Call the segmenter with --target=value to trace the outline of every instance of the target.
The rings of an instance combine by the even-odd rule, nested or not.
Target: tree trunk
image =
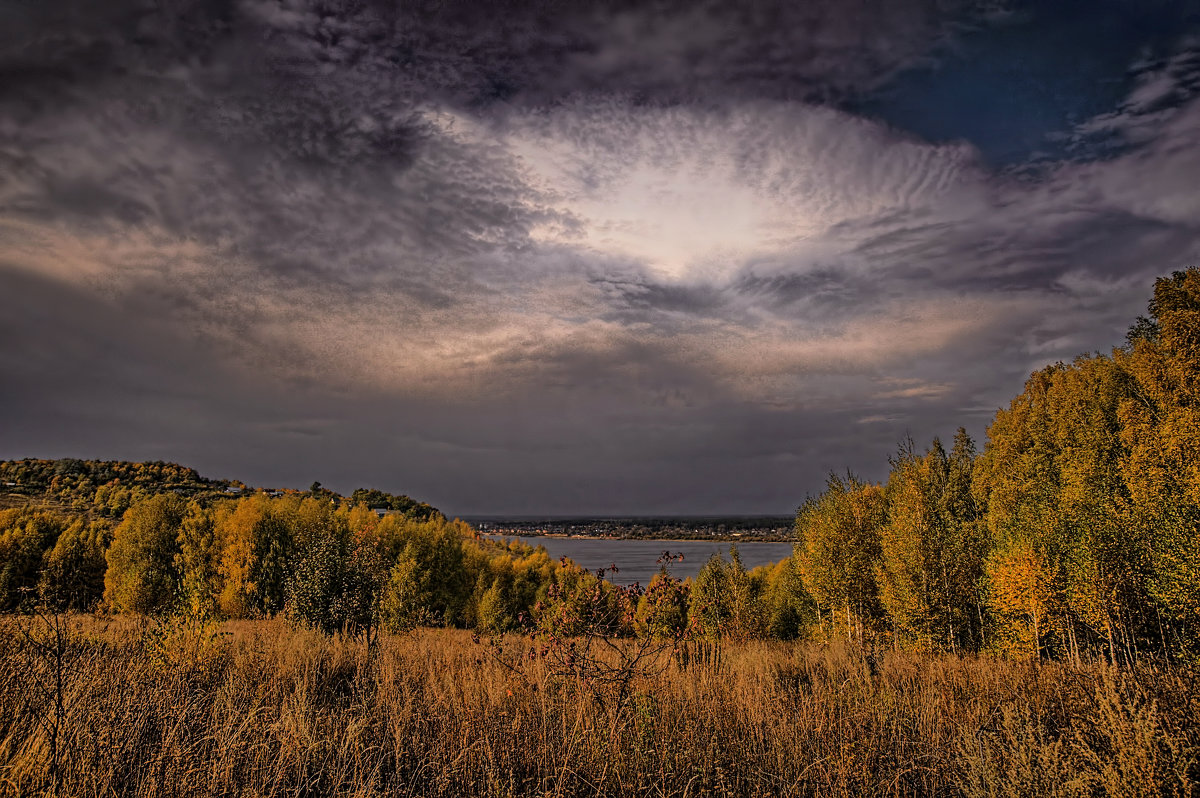
[[[1106,628],[1108,643],[1110,658],[1110,665],[1116,668],[1117,662],[1117,652],[1114,637],[1112,618],[1106,615]]]
[[[979,625],[978,630],[978,643],[981,650],[986,646],[985,626],[984,617],[982,612],[983,602],[977,591],[976,607]]]

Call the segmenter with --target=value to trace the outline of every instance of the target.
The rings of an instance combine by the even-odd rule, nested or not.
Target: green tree
[[[87,522],[83,519],[76,519],[64,530],[51,550],[46,553],[38,585],[38,592],[45,605],[55,611],[89,611],[103,599],[105,573],[107,566],[105,554],[112,536],[112,529],[109,522],[101,520]]]
[[[1200,628],[1200,269],[1194,267],[1156,281],[1148,319],[1130,333],[1130,348],[1116,356],[1132,375],[1135,386],[1120,404],[1121,440],[1129,452],[1123,464],[1123,476],[1130,495],[1126,523],[1141,534],[1148,561],[1147,588],[1168,639],[1161,642],[1178,650],[1193,650]]]
[[[384,601],[384,613],[388,623],[396,628],[408,628],[417,624],[457,626],[465,623],[470,593],[471,578],[465,566],[463,540],[449,526],[441,525],[422,528],[410,537],[392,569]]]
[[[105,601],[115,612],[151,613],[172,608],[178,599],[180,579],[175,557],[179,554],[178,533],[187,509],[186,501],[174,494],[159,494],[131,506],[114,532],[112,543],[107,553],[107,569],[105,577]]]
[[[730,584],[729,567],[719,553],[714,553],[692,581],[689,592],[688,616],[697,633],[710,638],[722,637],[732,613],[732,593]]]
[[[487,560],[486,567],[479,569],[476,577],[475,608],[473,613],[468,610],[468,617],[473,617],[477,629],[493,634],[514,630],[538,621],[560,629],[562,634],[569,634],[571,612],[559,613],[575,600],[573,588],[598,581],[591,576],[585,581],[578,576],[586,573],[574,566],[560,567],[550,560],[544,549],[516,546]],[[476,569],[470,565],[474,557],[468,556],[468,574]],[[565,626],[559,623],[559,615],[568,620]],[[539,602],[542,610],[539,617]]]
[[[293,619],[327,634],[343,631],[364,635],[370,640],[379,625],[380,600],[387,573],[386,563],[372,545],[333,535],[315,541],[297,565],[288,585],[287,615]]]
[[[638,599],[634,620],[635,632],[642,637],[667,638],[679,638],[688,627],[689,588],[686,584],[671,576],[664,568],[654,576],[642,595]]]
[[[44,556],[53,546],[66,525],[66,520],[58,515],[44,512],[18,509],[0,512],[0,610],[11,611],[34,603],[37,597],[36,590]]]
[[[884,617],[876,582],[876,569],[880,556],[880,531],[886,520],[886,502],[881,486],[859,482],[852,474],[844,478],[831,474],[825,492],[815,499],[810,499],[799,510],[796,523],[798,541],[795,553],[805,586],[816,602],[819,623],[829,620],[831,632],[839,629],[848,636],[856,636],[861,640],[866,632],[876,630]]]
[[[408,518],[416,520],[431,520],[439,518],[444,518],[439,511],[427,504],[415,500],[405,495],[397,495],[374,489],[359,488],[352,492],[350,499],[353,504],[365,504],[372,509],[388,509],[402,514]]]
[[[975,506],[970,493],[973,444],[962,428],[956,435],[953,453],[948,455],[937,438],[923,455],[918,455],[909,440],[894,458],[887,486],[888,520],[880,533],[881,555],[876,574],[882,602],[899,638],[924,650],[957,650],[965,646],[975,646],[979,641],[980,616],[978,583],[982,575],[983,551],[978,542]]]
[[[766,577],[765,609],[766,613],[766,631],[772,637],[783,640],[790,640],[807,637],[816,620],[816,604],[805,588],[797,561],[794,555],[770,567]]]
[[[494,563],[495,572],[479,600],[476,615],[476,629],[491,634],[501,634],[517,628],[520,607],[516,597],[514,573],[510,564],[503,563],[504,557],[500,563]]]
[[[726,583],[729,594],[729,616],[726,622],[726,635],[736,640],[756,639],[765,635],[767,619],[763,595],[765,586],[762,577],[748,573],[742,562],[736,545],[731,545],[730,550],[730,562],[726,569]]]
[[[197,615],[203,615],[215,611],[222,586],[219,567],[221,560],[221,540],[217,533],[215,515],[195,501],[189,503],[186,514],[181,524],[178,538],[179,548],[176,565],[181,579],[182,597],[189,611]]]

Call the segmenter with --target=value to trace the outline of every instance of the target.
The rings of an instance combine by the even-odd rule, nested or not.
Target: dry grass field
[[[545,659],[521,659],[527,640],[509,639],[505,663],[467,632],[428,630],[383,639],[375,646],[298,630],[281,621],[211,624],[76,617],[2,620],[0,629],[0,795],[126,796],[793,796],[1193,796],[1199,790],[1200,708],[1191,671],[1172,669],[1115,670],[1101,663],[1080,668],[975,657],[926,657],[896,653],[868,658],[837,644],[725,643],[720,657],[682,667],[667,654],[630,680],[628,698],[620,701],[613,686],[585,683]]]

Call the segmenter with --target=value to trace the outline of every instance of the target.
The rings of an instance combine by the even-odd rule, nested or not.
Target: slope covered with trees
[[[205,479],[193,469],[172,463],[156,462],[96,461],[67,458],[56,460],[29,459],[0,462],[0,501],[9,506],[21,506],[32,503],[60,510],[118,519],[136,501],[158,493],[171,492],[201,501],[208,501],[240,491],[246,487],[240,482]]]
[[[961,428],[948,455],[937,439],[922,453],[906,442],[895,457],[887,483],[876,487],[834,477],[825,492],[802,508],[797,520],[799,564],[820,613],[828,612],[826,632],[883,635],[902,645],[946,651],[989,648],[1021,655],[1072,659],[1101,654],[1114,661],[1131,661],[1144,654],[1195,657],[1200,615],[1200,270],[1193,269],[1157,280],[1149,314],[1131,327],[1125,347],[1049,366],[1031,375],[1022,392],[996,415],[979,456]]]

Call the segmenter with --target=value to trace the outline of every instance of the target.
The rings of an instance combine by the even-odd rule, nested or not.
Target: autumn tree
[[[1007,534],[997,544],[988,558],[986,565],[989,605],[996,619],[994,644],[997,650],[1019,654],[1026,654],[1036,660],[1042,657],[1043,633],[1055,599],[1052,589],[1053,572],[1046,560],[1044,550],[1027,536]]]
[[[309,496],[275,498],[271,504],[276,517],[290,530],[292,544],[297,552],[304,552],[319,542],[329,538],[348,539],[352,525],[351,512],[343,505],[339,505],[324,498],[314,498]],[[355,523],[355,527],[367,527],[378,521],[372,513],[367,518]]]
[[[1122,442],[1118,410],[1129,395],[1132,383],[1124,364],[1105,355],[1080,356],[1072,364],[1056,364],[1034,373],[1007,409],[999,411],[988,432],[988,444],[977,468],[977,497],[986,510],[986,523],[997,552],[1032,549],[1035,554],[1016,558],[1025,569],[1035,564],[1044,570],[1035,581],[1047,590],[1045,623],[1039,624],[1037,645],[1078,658],[1083,650],[1102,648],[1114,660],[1135,656],[1141,640],[1149,633],[1144,571],[1146,536],[1125,521],[1129,494],[1121,471],[1129,453]],[[998,625],[1014,617],[1004,609],[1016,602],[1003,596],[1003,585],[1017,582],[997,581],[999,560],[991,563],[989,595],[995,605]]]
[[[269,498],[260,494],[238,500],[231,511],[227,510],[218,516],[217,532],[221,540],[222,555],[220,574],[223,584],[219,599],[220,610],[227,616],[238,618],[273,615],[283,609],[294,560],[294,545],[292,532],[279,506],[274,506]]]
[[[1064,591],[1058,568],[1062,561],[1061,529],[1058,500],[1061,491],[1060,452],[1050,425],[1053,386],[1067,367],[1060,363],[1032,374],[1023,392],[1011,401],[1008,409],[1000,410],[988,430],[987,444],[976,468],[975,491],[981,506],[986,507],[986,521],[993,548],[987,563],[989,605],[992,611],[994,642],[1019,641],[1027,652],[1041,654],[1044,635],[1050,632],[1048,616],[1069,626],[1063,603]],[[1032,584],[1037,586],[1037,612],[1021,612],[1014,609],[1027,606]],[[1012,579],[1002,579],[1008,569],[1019,569]]]

